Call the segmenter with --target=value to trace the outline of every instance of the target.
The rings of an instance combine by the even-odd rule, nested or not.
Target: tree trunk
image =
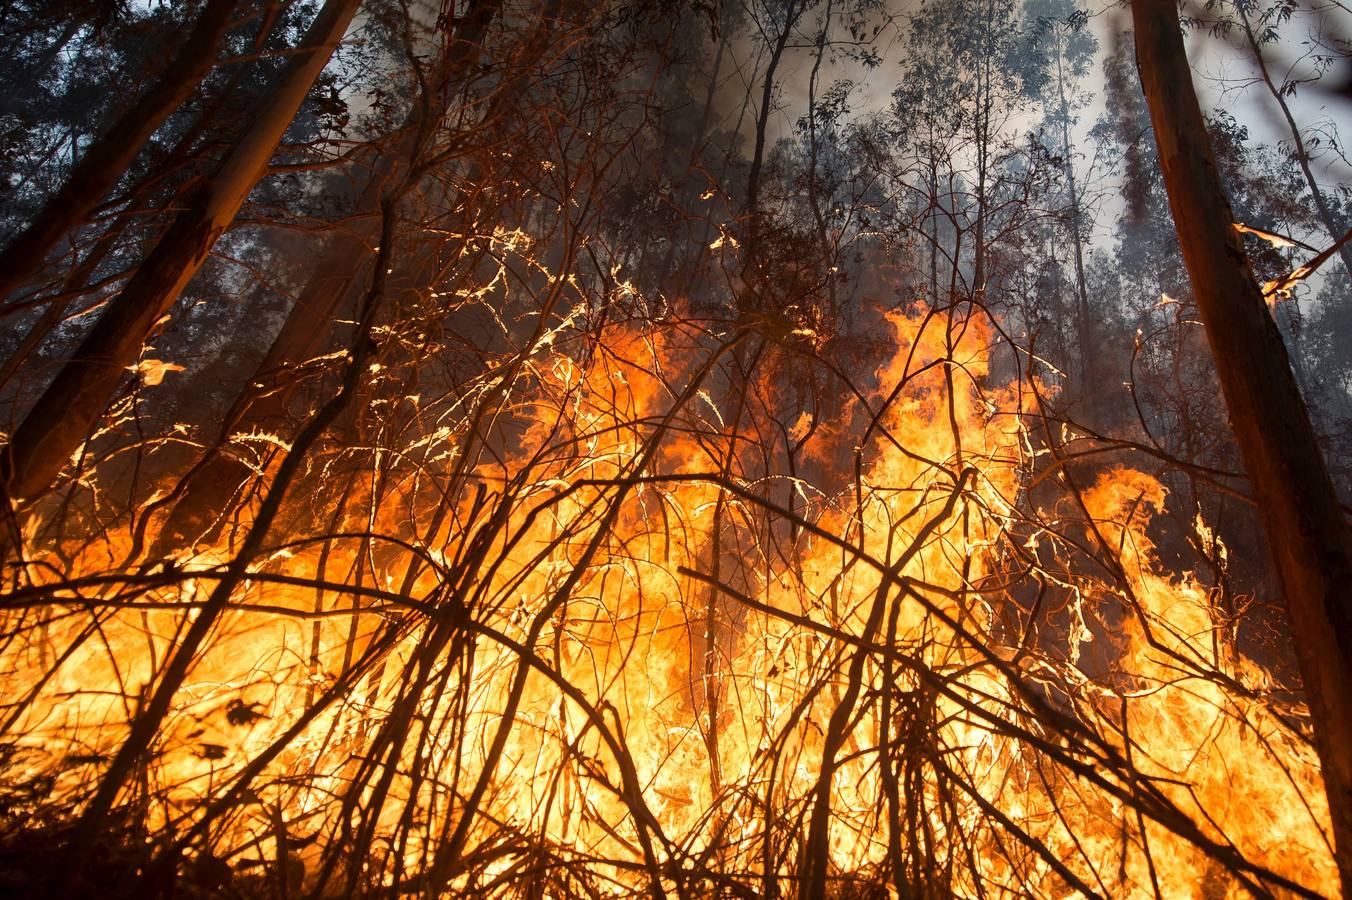
[[[970,297],[984,301],[985,297],[987,276],[986,268],[987,246],[986,238],[988,205],[987,184],[991,138],[992,101],[989,69],[991,56],[983,51],[981,61],[977,67],[976,104],[973,138],[976,150],[976,218],[974,226],[973,275]],[[983,36],[988,35],[989,25],[988,20]]]
[[[745,241],[745,256],[749,261],[754,278],[759,276],[759,248],[762,229],[760,218],[761,182],[768,128],[768,121],[773,103],[776,74],[789,40],[807,3],[790,0],[785,9],[785,19],[782,30],[777,32],[763,79],[760,104],[757,114],[754,144],[748,172],[745,207],[746,228]],[[745,308],[745,300],[740,303]]]
[[[728,43],[725,31],[720,35],[716,53],[708,77],[700,120],[691,143],[688,167],[692,172],[699,166],[700,156],[705,149],[705,144]],[[664,257],[659,271],[653,281],[650,294],[654,296],[661,293],[670,275],[678,249],[684,251],[689,249],[688,245],[683,245],[673,236]],[[703,237],[696,242],[697,260],[708,243],[709,221],[707,216],[703,223]],[[671,295],[683,294],[689,296],[691,292],[690,285],[686,285],[667,292]],[[689,266],[686,272],[699,266]],[[690,281],[687,273],[685,280]]]
[[[1091,353],[1095,352],[1094,325],[1088,295],[1083,252],[1082,213],[1075,175],[1070,130],[1070,108],[1065,79],[1062,38],[1058,32],[1056,67],[1061,126],[1061,150],[1066,177],[1071,220],[1071,233],[1076,283],[1077,314],[1076,319],[1077,342],[1079,347],[1079,370],[1082,413],[1091,425],[1099,425],[1096,414],[1096,382],[1092,375]]]
[[[90,281],[97,269],[123,238],[128,226],[145,215],[156,203],[147,200],[164,180],[164,175],[193,158],[193,149],[199,138],[209,130],[212,120],[218,117],[225,102],[236,94],[244,78],[245,66],[237,66],[232,74],[198,112],[195,123],[181,135],[166,156],[166,163],[157,172],[145,175],[120,201],[122,208],[111,225],[107,226],[84,258],[77,263],[63,279],[58,294],[35,301],[47,307],[0,369],[0,388],[5,387],[24,365],[29,357],[65,317],[72,301],[88,292]],[[274,6],[265,10],[251,52],[258,54],[275,26],[280,10]],[[184,184],[173,187],[158,204],[161,209],[175,208],[182,196],[192,190],[194,181],[190,179]],[[11,309],[28,307],[26,301],[10,305]]]
[[[144,342],[209,255],[213,245],[234,218],[250,191],[264,174],[274,150],[352,19],[361,0],[328,0],[309,29],[290,65],[281,73],[254,112],[250,125],[211,180],[195,194],[118,296],[113,301],[13,435],[2,461],[5,487],[11,501],[31,498],[48,488],[96,422],[128,368],[136,362]]]
[[[152,551],[152,558],[189,546],[208,534],[236,504],[233,499],[253,469],[220,449],[232,433],[279,430],[285,421],[297,384],[292,370],[317,354],[345,303],[349,303],[353,287],[370,261],[379,226],[379,214],[386,187],[398,167],[415,166],[420,155],[424,118],[440,119],[449,105],[452,89],[477,62],[488,27],[501,8],[501,0],[474,0],[460,21],[437,72],[437,88],[430,103],[417,102],[408,119],[393,136],[395,145],[367,162],[372,172],[353,213],[356,225],[333,236],[261,363],[226,417],[215,447],[186,475],[174,493],[171,510]],[[548,22],[557,16],[558,0],[551,0],[546,6],[531,43],[531,51],[543,52],[545,37],[553,35]],[[488,116],[497,113],[502,101],[495,97]]]
[[[63,186],[53,195],[32,223],[0,253],[0,298],[6,297],[26,282],[65,235],[81,224],[132,164],[142,147],[166,119],[189,96],[214,65],[218,49],[239,0],[208,0],[195,26],[157,82],[93,144],[89,146]]]
[[[1138,65],[1156,137],[1162,171],[1182,251],[1211,347],[1231,421],[1251,483],[1290,617],[1294,642],[1305,685],[1329,803],[1343,894],[1352,897],[1352,601],[1352,552],[1348,532],[1278,331],[1245,258],[1213,158],[1185,52],[1175,0],[1132,0]]]

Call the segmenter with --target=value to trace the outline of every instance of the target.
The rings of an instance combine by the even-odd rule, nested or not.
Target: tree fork
[[[1343,895],[1352,897],[1352,597],[1352,543],[1276,324],[1247,262],[1215,164],[1185,52],[1176,0],[1132,0],[1138,67],[1153,126],[1173,218],[1234,430],[1252,486],[1291,622],[1293,638],[1306,689],[1329,804]]]

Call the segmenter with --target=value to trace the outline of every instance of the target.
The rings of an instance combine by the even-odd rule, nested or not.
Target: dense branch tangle
[[[718,394],[731,343],[766,337],[675,322],[581,327],[588,312],[578,305],[551,322],[542,341],[508,354],[465,387],[464,396],[488,395],[515,360],[515,380],[490,411],[453,399],[422,403],[422,419],[362,453],[342,447],[318,455],[303,479],[344,481],[345,503],[254,562],[176,700],[143,773],[120,796],[149,837],[223,860],[258,881],[329,892],[348,887],[594,893],[621,887],[682,894],[794,894],[808,819],[829,798],[829,891],[849,895],[886,882],[911,896],[998,890],[1056,894],[1068,884],[1105,897],[1204,870],[1255,885],[1319,884],[1318,839],[1308,749],[1251,696],[1226,688],[1222,675],[1256,689],[1257,672],[1212,655],[1205,592],[1157,573],[1145,525],[1162,492],[1150,478],[1123,469],[1083,493],[1117,580],[1071,575],[1036,543],[1070,561],[1082,528],[1062,539],[1020,496],[1031,466],[1018,386],[991,387],[985,372],[993,334],[974,309],[896,317],[897,358],[847,416],[842,438],[870,431],[854,482],[822,488],[776,476],[773,445],[722,478]],[[109,569],[103,544],[29,568],[34,587],[16,592],[6,628],[9,675],[34,689],[8,706],[13,772],[54,774],[51,797],[78,797],[97,774],[185,618],[227,576],[228,543],[156,574]],[[721,583],[719,791],[711,793],[700,658],[712,509],[724,494],[745,566],[740,585]],[[1133,625],[1117,652],[1121,676],[1091,681],[1075,669],[1086,633],[1022,607],[1017,597],[1038,581],[1078,603],[1115,604]],[[1294,859],[1265,829],[1246,826],[1243,793],[1290,777],[1289,834],[1306,833],[1313,855]],[[769,348],[742,440],[776,416],[773,366],[801,359],[788,347]],[[1247,773],[1200,763],[1241,744]],[[829,740],[835,776],[824,795],[817,779]],[[799,492],[798,513],[784,507],[785,489]]]

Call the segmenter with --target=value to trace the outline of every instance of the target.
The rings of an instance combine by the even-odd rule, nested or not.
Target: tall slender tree
[[[101,137],[88,147],[62,187],[54,194],[34,220],[0,252],[0,297],[4,297],[23,284],[71,229],[81,224],[125,172],[145,144],[170,114],[184,102],[214,65],[219,45],[241,0],[207,0],[196,24],[170,63],[150,87]]]
[[[1248,264],[1212,152],[1185,51],[1176,0],[1132,0],[1138,65],[1158,147],[1160,163],[1184,259],[1215,360],[1222,390],[1276,566],[1307,693],[1331,812],[1336,852],[1344,894],[1352,894],[1352,668],[1352,547],[1348,530],[1278,330]]]
[[[90,432],[128,368],[135,363],[148,336],[210,254],[212,247],[234,218],[249,193],[266,172],[269,160],[294,116],[350,24],[361,0],[326,0],[293,57],[258,104],[249,127],[235,143],[216,173],[193,195],[124,288],[112,302],[16,430],[0,459],[5,491],[11,503],[23,502],[45,491]]]
[[[232,509],[232,500],[251,469],[220,449],[232,432],[276,427],[295,392],[294,369],[319,351],[340,311],[350,307],[352,294],[378,243],[379,211],[385,189],[400,174],[418,165],[433,124],[445,116],[464,78],[478,62],[487,30],[502,6],[501,0],[471,0],[448,39],[432,72],[430,96],[416,103],[396,132],[361,155],[357,165],[370,174],[351,211],[352,226],[334,234],[259,365],[225,418],[224,426],[212,450],[186,474],[170,499],[170,514],[157,542],[156,553],[168,553],[199,538]],[[558,2],[548,3],[534,32],[532,47],[539,51],[553,21]],[[507,90],[494,95],[500,105],[514,92]]]
[[[1093,419],[1093,362],[1095,354],[1095,321],[1089,298],[1085,267],[1087,217],[1080,184],[1076,172],[1076,154],[1071,132],[1076,120],[1075,113],[1082,103],[1077,84],[1086,74],[1099,46],[1089,30],[1087,17],[1073,0],[1035,0],[1024,7],[1036,41],[1030,60],[1040,69],[1034,77],[1024,76],[1024,86],[1042,97],[1049,129],[1053,134],[1065,181],[1065,216],[1068,226],[1075,281],[1075,320],[1079,357],[1079,389],[1084,392],[1085,412]]]

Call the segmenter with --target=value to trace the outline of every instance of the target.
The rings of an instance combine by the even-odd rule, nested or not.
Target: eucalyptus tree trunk
[[[1083,218],[1080,196],[1076,180],[1070,131],[1070,106],[1065,77],[1062,37],[1059,32],[1056,37],[1056,74],[1061,124],[1061,151],[1067,182],[1074,266],[1076,281],[1076,327],[1079,350],[1079,367],[1080,389],[1084,412],[1091,424],[1097,426],[1097,387],[1092,375],[1091,353],[1095,352],[1094,325],[1088,294],[1084,261]]]
[[[981,31],[982,51],[976,65],[975,108],[972,136],[976,155],[975,190],[976,198],[976,219],[974,224],[973,271],[971,296],[984,302],[986,295],[988,249],[987,244],[988,219],[990,202],[988,181],[991,168],[992,131],[991,122],[993,113],[992,62],[988,40],[992,26],[987,8],[983,6],[980,11],[985,20]]]
[[[455,88],[478,62],[488,27],[501,9],[502,0],[471,0],[438,64],[430,99],[417,102],[407,120],[391,137],[388,147],[365,155],[370,176],[352,211],[353,226],[333,235],[261,362],[226,416],[215,446],[189,471],[168,499],[171,509],[150,555],[161,556],[193,544],[211,531],[236,504],[234,499],[253,469],[221,449],[232,433],[275,430],[288,419],[288,410],[298,384],[294,368],[313,358],[327,339],[331,329],[371,260],[380,224],[382,198],[397,169],[417,166],[427,127],[445,114]],[[547,2],[532,44],[549,34],[545,20],[557,15],[558,0]]]
[[[1215,360],[1216,369],[1283,592],[1306,691],[1329,804],[1343,893],[1352,897],[1352,596],[1352,543],[1280,335],[1246,259],[1218,173],[1191,78],[1175,0],[1132,0],[1138,64],[1157,142],[1161,167],[1180,244]]]
[[[817,231],[817,239],[821,256],[820,265],[826,274],[827,307],[831,316],[838,315],[836,300],[837,281],[832,264],[835,252],[831,239],[818,184],[818,169],[820,148],[816,125],[817,117],[816,92],[822,64],[826,55],[827,37],[832,22],[833,0],[828,0],[823,16],[813,65],[809,79],[808,103],[809,155],[807,185],[809,204]],[[794,492],[790,489],[790,510]]]
[[[197,22],[176,55],[152,86],[85,152],[62,187],[53,195],[30,225],[21,231],[0,254],[0,299],[23,285],[67,234],[86,221],[90,213],[124,175],[144,145],[168,116],[190,96],[215,63],[219,46],[240,0],[208,0]]]
[[[174,187],[160,200],[151,199],[163,180],[164,173],[190,159],[199,140],[221,116],[222,108],[237,92],[244,78],[245,67],[237,66],[232,74],[201,107],[194,124],[178,137],[176,143],[165,156],[167,163],[156,172],[147,174],[122,197],[122,208],[85,255],[61,280],[58,292],[31,302],[32,306],[43,305],[43,312],[32,324],[17,348],[0,367],[0,388],[6,386],[24,367],[28,359],[67,315],[73,301],[89,292],[91,281],[101,264],[124,238],[129,226],[145,217],[148,210],[154,208],[175,208],[181,197],[192,190],[193,180]],[[259,29],[250,52],[259,53],[275,26],[281,9],[271,5],[262,15]],[[24,299],[20,308],[28,308],[30,301]]]
[[[147,338],[209,255],[214,244],[234,218],[250,191],[264,175],[273,152],[354,16],[361,0],[326,0],[285,70],[277,77],[252,114],[248,128],[231,149],[218,171],[192,196],[142,264],[109,306],[16,430],[0,460],[8,499],[13,503],[32,498],[49,488],[67,461],[87,437],[130,366],[134,365]]]
[[[725,33],[721,33],[718,40],[717,50],[708,75],[700,119],[695,131],[690,150],[688,168],[694,171],[700,160],[700,156],[704,151],[726,53],[728,48],[728,39]],[[652,284],[655,293],[661,292],[671,273],[678,249],[689,249],[676,240],[671,240]],[[701,255],[704,248],[708,246],[709,224],[707,218],[703,224],[704,237],[698,241],[695,250]],[[691,292],[689,284],[673,292],[689,296]],[[688,268],[699,268],[697,264]]]

